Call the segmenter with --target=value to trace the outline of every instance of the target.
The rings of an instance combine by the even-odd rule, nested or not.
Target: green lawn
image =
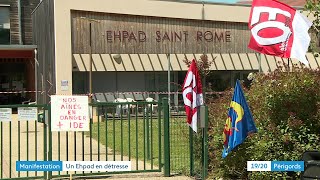
[[[120,119],[109,119],[103,122],[95,123],[92,126],[92,137],[97,140],[99,139],[100,143],[107,146],[113,150],[112,154],[126,156],[138,163],[138,161],[144,161],[144,164],[149,163],[155,169],[159,167],[159,156],[163,159],[163,123],[156,118],[146,120],[146,119],[131,117],[130,120],[126,119],[118,120]],[[170,121],[170,142],[171,170],[182,172],[189,168],[189,142],[188,127],[185,122],[185,118],[172,118]],[[162,148],[160,155],[159,152],[159,147]],[[148,128],[147,122],[149,122],[149,128]],[[161,163],[163,163],[162,159]]]

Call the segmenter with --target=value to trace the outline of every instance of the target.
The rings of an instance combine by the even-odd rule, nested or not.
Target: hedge
[[[216,179],[286,179],[290,178],[294,179],[298,179],[300,175],[299,172],[283,173],[285,172],[247,172],[246,166],[247,161],[251,161],[300,160],[303,153],[308,150],[320,150],[319,137],[320,139],[320,105],[319,101],[320,89],[320,74],[319,70],[311,70],[307,68],[299,68],[295,66],[289,73],[284,66],[268,74],[256,74],[252,83],[250,89],[243,88],[249,105],[259,132],[248,137],[246,141],[229,154],[224,160],[221,156],[223,145],[223,141],[222,134],[229,106],[234,89],[227,90],[222,97],[214,100],[209,105],[209,179]]]

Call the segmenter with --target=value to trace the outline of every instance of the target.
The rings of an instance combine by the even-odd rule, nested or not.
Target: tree
[[[311,32],[313,35],[312,41],[311,44],[311,50],[315,53],[319,53],[320,51],[319,47],[320,43],[320,5],[319,0],[307,0],[305,5],[304,10],[308,12],[308,17],[312,17],[314,18],[313,22],[313,26],[311,28]]]
[[[204,55],[201,55],[199,60],[196,60],[198,69],[201,76],[201,77],[205,77],[209,75],[210,73],[210,68],[213,62],[216,58],[215,56],[213,60],[209,60],[207,55],[203,54]],[[191,64],[192,61],[188,59],[185,56],[185,59],[183,61],[187,66],[189,68]]]
[[[208,77],[211,71],[210,68],[216,58],[215,56],[213,59],[214,60],[209,60],[207,55],[206,54],[202,54],[204,55],[201,55],[199,60],[196,60],[198,71],[199,69],[199,73],[202,79],[202,81],[203,91],[206,92],[206,86],[205,88],[206,82],[206,77]],[[188,60],[185,56],[185,59],[182,61],[187,65],[188,69],[190,66],[192,61],[190,60]],[[204,100],[205,98],[205,92],[204,94]]]

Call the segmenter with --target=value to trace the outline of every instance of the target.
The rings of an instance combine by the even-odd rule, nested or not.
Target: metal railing
[[[131,166],[132,170],[129,172],[94,172],[90,171],[74,172],[71,176],[91,176],[124,173],[155,172],[161,172],[162,166],[162,157],[161,145],[163,133],[161,127],[163,123],[161,116],[161,104],[157,102],[130,102],[120,103],[98,102],[89,104],[91,120],[89,128],[90,132],[51,132],[51,137],[56,137],[49,140],[52,145],[52,151],[58,153],[53,153],[49,160],[70,161],[131,161]],[[49,178],[65,177],[71,174],[67,172],[54,172],[49,174]]]
[[[38,121],[44,119],[43,115],[38,119],[34,119],[29,121],[19,120],[17,112],[18,108],[30,108],[34,107],[38,109],[38,112],[44,112],[49,109],[47,105],[0,105],[0,109],[5,108],[13,109],[12,110],[13,113],[11,121],[4,121],[0,120],[0,160],[1,164],[0,169],[0,179],[43,179],[47,176],[47,172],[16,172],[16,161],[20,161],[24,160],[31,161],[47,161],[47,126],[43,123]]]
[[[88,132],[51,132],[51,112],[50,105],[20,105],[0,105],[0,110],[4,108],[9,108],[13,110],[12,120],[7,122],[0,119],[0,179],[48,179],[73,176],[98,176],[116,173],[163,172],[165,176],[169,176],[175,173],[182,173],[188,175],[192,175],[199,174],[199,168],[203,170],[201,176],[205,178],[205,164],[207,155],[203,147],[200,152],[194,148],[198,146],[204,147],[206,143],[202,141],[202,145],[197,144],[195,137],[204,137],[206,140],[206,130],[202,129],[202,133],[194,134],[190,129],[186,122],[185,112],[181,107],[169,109],[168,99],[164,98],[161,102],[149,102],[113,103],[105,102],[89,104],[90,116],[90,124]],[[57,171],[51,172],[16,172],[15,161],[131,161],[132,170],[129,172],[97,172],[88,171],[76,172]],[[38,114],[37,118],[29,121],[25,121],[19,120],[19,116],[16,111],[20,108],[33,108],[37,108]],[[197,163],[201,157],[201,162]]]
[[[204,116],[203,125],[199,124],[198,133],[194,133],[193,131],[187,124],[186,113],[185,115],[184,105],[178,105],[180,106],[170,108],[170,115],[169,119],[170,134],[169,132],[170,140],[170,169],[171,173],[176,174],[182,174],[195,177],[204,179],[207,175],[208,151],[208,138],[207,134],[208,124],[208,111],[207,106],[203,106],[204,110]],[[166,116],[164,114],[164,119]]]

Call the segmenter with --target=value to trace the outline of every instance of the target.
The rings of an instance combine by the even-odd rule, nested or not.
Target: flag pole
[[[201,78],[202,86],[203,96],[203,100],[205,104],[206,95],[206,91],[205,89],[206,83],[206,77],[204,72],[203,74],[203,78]],[[202,27],[204,27],[205,13],[205,3],[206,2],[202,1]],[[204,51],[205,44],[204,46],[204,41],[202,41],[202,45],[203,55],[205,55],[205,49]]]
[[[167,54],[168,64],[168,97],[169,111],[170,113],[170,104],[171,100],[170,95],[171,94],[170,91],[171,91],[170,84],[170,80],[171,82],[170,77],[171,64],[170,59],[170,54]]]
[[[263,72],[262,71],[261,64],[261,53],[259,53],[258,59],[259,69],[259,73]]]
[[[202,124],[202,145],[201,143],[202,149],[202,157],[201,161],[202,167],[201,179],[204,180],[206,179],[207,174],[208,160],[207,162],[208,157],[208,153],[207,155],[208,150],[207,146],[208,128],[207,130],[208,122],[208,117],[207,106],[202,106],[202,108],[206,108],[203,110],[206,112],[202,113],[202,116],[204,116],[199,118],[203,119],[200,121],[204,121]],[[204,105],[206,98],[206,92],[205,88],[206,84],[206,76],[204,71],[203,76],[203,78],[201,78],[202,84],[203,102]],[[206,2],[202,1],[202,27],[204,27],[205,13],[205,3]],[[203,51],[203,55],[205,55],[204,46],[205,48],[204,41],[202,44]],[[200,114],[203,109],[201,111],[201,105],[199,108],[200,112]]]

